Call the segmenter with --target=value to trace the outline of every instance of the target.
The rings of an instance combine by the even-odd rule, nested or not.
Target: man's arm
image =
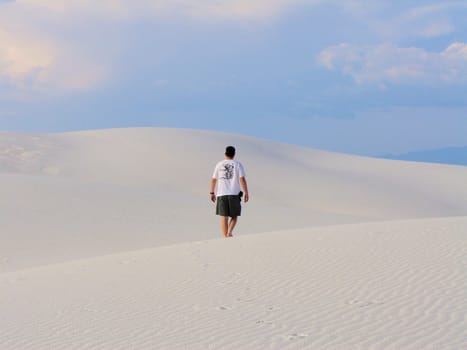
[[[249,195],[247,182],[245,177],[240,177],[240,183],[244,193],[244,201],[245,203],[248,202],[249,198]]]
[[[217,181],[216,177],[211,179],[210,188],[210,195],[211,201],[215,202],[216,200],[215,190]]]

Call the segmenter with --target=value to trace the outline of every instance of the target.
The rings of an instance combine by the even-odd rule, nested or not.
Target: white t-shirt
[[[215,167],[214,172],[212,177],[218,180],[217,185],[216,196],[231,195],[238,195],[241,190],[240,183],[240,177],[246,177],[245,172],[243,167],[241,163],[237,161],[225,159],[225,160],[219,162]]]

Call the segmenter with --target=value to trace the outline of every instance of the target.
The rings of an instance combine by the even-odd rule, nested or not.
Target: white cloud
[[[395,31],[399,33],[411,33],[417,36],[432,37],[452,32],[455,28],[449,18],[438,18],[436,15],[444,11],[465,8],[465,1],[448,1],[442,4],[415,8],[404,12],[393,20],[381,21],[388,2],[373,0],[200,0],[26,0],[18,0],[13,2],[0,3],[0,82],[7,81],[11,85],[23,88],[46,89],[50,90],[89,89],[107,81],[112,77],[112,64],[118,49],[110,47],[109,38],[96,26],[101,23],[115,25],[113,32],[109,33],[122,48],[125,44],[117,39],[120,22],[159,18],[164,19],[178,17],[195,21],[230,21],[237,20],[262,22],[275,19],[289,9],[302,5],[312,6],[324,3],[330,3],[354,16],[368,22],[369,29],[380,33],[388,31],[387,38],[393,36]],[[328,49],[323,55],[324,63],[327,55],[336,55],[343,51],[361,58],[363,49],[353,48]],[[406,73],[395,70],[386,73],[395,77],[400,75],[421,74],[412,66],[399,68]],[[396,47],[380,47],[372,53],[377,56],[380,50],[390,54]],[[88,24],[97,28],[93,33],[82,34]],[[371,80],[371,78],[354,73],[356,79]],[[348,67],[349,62],[345,62],[345,69],[354,72],[356,68]]]
[[[87,53],[81,52],[77,49],[55,40],[45,35],[33,31],[17,33],[5,31],[0,28],[0,80],[22,91],[43,91],[47,90],[55,92],[72,89],[87,89],[94,86],[100,82],[106,74],[106,69],[97,63],[90,57],[86,57]]]
[[[388,21],[383,22],[380,27],[381,33],[386,34],[387,37],[411,37],[434,38],[453,33],[460,24],[454,20],[454,16],[460,12],[467,10],[467,3],[458,1],[446,1],[442,3],[416,7],[404,11],[397,17]]]
[[[0,75],[6,76],[7,78],[14,79],[20,78],[34,71],[40,75],[42,70],[46,68],[53,63],[55,52],[53,45],[44,41],[38,40],[37,37],[32,36],[25,38],[20,35],[5,31],[0,29]]]
[[[111,48],[105,34],[100,32],[97,23],[116,24],[123,21],[135,21],[147,18],[185,17],[194,20],[232,20],[237,19],[259,21],[271,19],[278,15],[291,6],[302,3],[313,4],[323,0],[143,0],[40,0],[18,0],[14,2],[0,3],[0,83],[5,82],[22,90],[64,91],[78,89],[90,89],[104,82],[111,77],[112,63],[116,50]],[[97,32],[85,34],[80,33],[85,27],[83,20],[98,28]],[[120,45],[125,45],[115,40]]]
[[[75,40],[65,34],[65,27],[72,27],[73,17],[59,18],[48,12],[45,7],[40,6],[41,2],[31,3],[27,0],[21,1],[0,4],[0,83],[9,87],[9,94],[16,96],[32,92],[61,93],[71,90],[86,90],[92,88],[106,80],[109,74],[109,67],[97,58],[99,54],[89,49],[88,42]],[[82,30],[82,26],[77,25],[75,31]]]
[[[256,19],[268,19],[276,17],[288,8],[300,4],[313,4],[323,2],[319,0],[234,0],[217,0],[219,1],[210,0],[201,2],[197,0],[185,1],[188,5],[186,9],[188,15],[200,18],[233,18]]]
[[[455,31],[454,25],[447,20],[442,19],[435,22],[429,23],[426,24],[414,31],[415,35],[420,37],[431,38],[437,37],[451,33]]]
[[[407,12],[404,16],[409,19],[415,19],[424,17],[432,14],[436,14],[450,10],[456,10],[467,9],[467,3],[464,1],[446,1],[439,3],[416,7]]]
[[[420,48],[401,48],[388,44],[371,47],[363,47],[346,44],[341,44],[327,48],[320,53],[318,59],[321,64],[330,70],[340,71],[344,74],[349,75],[359,84],[376,84],[383,87],[387,83],[396,83],[400,84],[421,83],[433,84],[444,83],[448,84],[467,82],[467,43],[454,42],[441,52],[429,52]]]
[[[179,15],[198,18],[224,19],[222,18],[259,19],[270,18],[279,14],[285,9],[298,4],[311,4],[320,3],[325,0],[201,0],[134,0],[130,1],[126,0],[54,0],[18,0],[18,4],[41,10],[45,10],[55,14],[66,15],[78,13],[118,20],[125,20],[144,17],[156,17],[170,15]]]
[[[434,38],[450,34],[455,32],[461,28],[465,27],[465,21],[460,14],[466,13],[467,7],[467,1],[444,1],[427,5],[414,6],[405,2],[374,0],[358,0],[336,1],[336,6],[344,11],[352,18],[368,27],[369,31],[384,41],[397,41],[401,39],[426,38]]]

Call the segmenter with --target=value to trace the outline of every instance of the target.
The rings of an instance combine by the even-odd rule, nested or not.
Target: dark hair
[[[232,146],[228,146],[227,148],[226,146],[225,154],[227,157],[232,158],[235,156],[235,148]]]

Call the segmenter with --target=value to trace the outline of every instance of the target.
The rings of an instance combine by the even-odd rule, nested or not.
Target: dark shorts
[[[240,196],[236,195],[226,195],[217,197],[216,202],[217,202],[216,209],[216,214],[222,216],[236,217],[241,215],[241,211]]]

